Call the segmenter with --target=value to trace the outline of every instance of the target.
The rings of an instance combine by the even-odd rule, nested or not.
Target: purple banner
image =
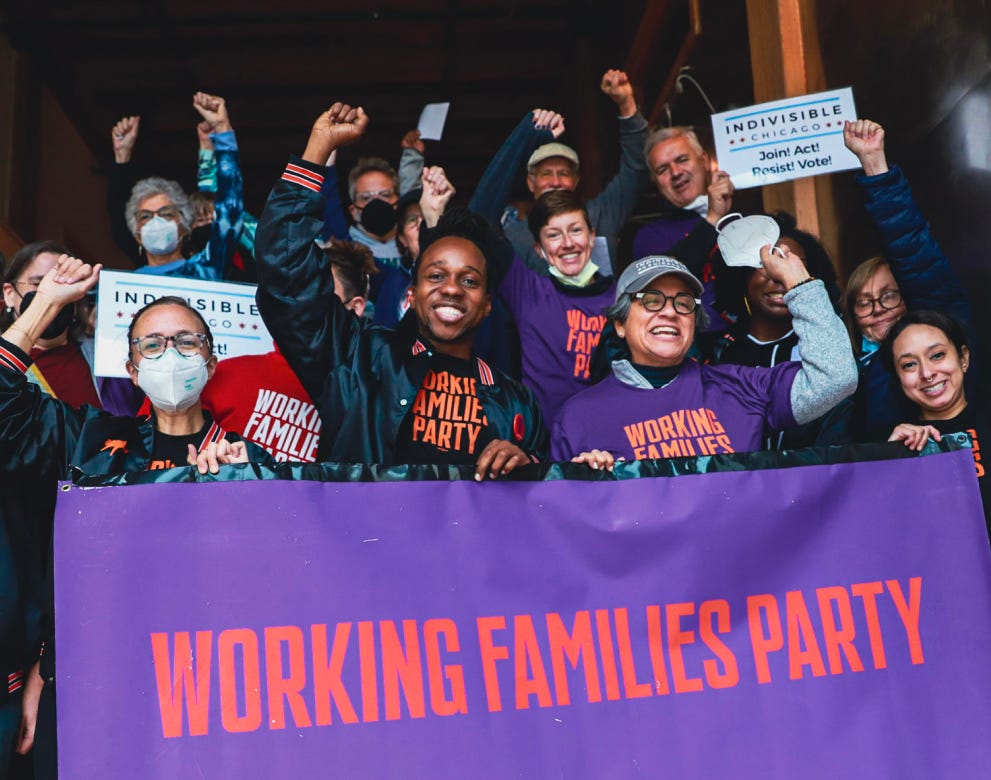
[[[468,482],[341,483],[257,481],[67,489],[60,497],[55,531],[60,765],[65,777],[135,778],[432,777],[926,778],[983,776],[991,762],[991,555],[969,450],[920,458],[609,482],[472,483]]]

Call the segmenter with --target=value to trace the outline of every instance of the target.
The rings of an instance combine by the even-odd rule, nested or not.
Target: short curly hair
[[[181,225],[186,232],[190,232],[194,217],[194,208],[188,197],[180,185],[174,181],[159,177],[150,177],[138,181],[133,188],[125,209],[125,213],[128,229],[132,235],[136,235],[138,230],[137,213],[142,202],[148,198],[160,194],[165,195],[179,212]]]

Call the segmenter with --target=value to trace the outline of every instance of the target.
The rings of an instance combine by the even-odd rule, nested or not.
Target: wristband
[[[810,276],[809,277],[801,281],[789,288],[788,292],[792,291],[803,285],[816,281],[816,277]]]

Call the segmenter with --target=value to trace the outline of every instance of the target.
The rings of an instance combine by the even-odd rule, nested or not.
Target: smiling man
[[[644,151],[650,175],[660,194],[672,207],[671,211],[663,213],[660,219],[641,228],[633,238],[633,258],[667,252],[705,219],[713,226],[730,210],[734,189],[726,172],[714,170],[712,159],[703,148],[696,134],[690,128],[676,126],[656,130],[647,137]]]
[[[267,327],[319,410],[323,424],[319,459],[369,463],[474,464],[476,479],[499,476],[544,455],[548,439],[533,395],[516,381],[491,368],[473,354],[474,334],[491,309],[487,262],[473,220],[438,227],[413,269],[411,309],[394,330],[373,326],[346,309],[335,296],[333,276],[313,238],[319,235],[322,217],[322,164],[334,149],[360,139],[368,120],[363,110],[337,102],[316,120],[302,158],[293,157],[269,197],[257,234],[259,284],[257,301]]]

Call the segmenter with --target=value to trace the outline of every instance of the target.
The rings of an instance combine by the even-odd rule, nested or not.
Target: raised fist
[[[197,91],[193,98],[193,106],[211,127],[211,132],[219,133],[232,130],[224,99],[220,97]]]
[[[210,135],[212,131],[210,123],[204,120],[198,123],[196,128],[200,149],[213,149],[213,144]]]
[[[112,141],[115,160],[119,163],[124,163],[130,160],[138,135],[140,120],[140,115],[121,118],[112,129]]]
[[[444,212],[449,201],[455,193],[455,189],[448,179],[442,167],[436,166],[425,167],[421,175],[422,186],[422,192],[420,204],[424,219],[428,227],[434,227]]]
[[[624,71],[613,69],[606,71],[601,80],[600,89],[616,103],[622,116],[632,115],[636,110],[636,105],[633,93],[633,87]]]
[[[406,133],[401,140],[401,148],[410,148],[418,151],[421,155],[425,153],[425,144],[420,138],[420,130],[414,129]]]
[[[848,121],[844,123],[843,135],[845,144],[858,158],[867,175],[875,175],[886,172],[888,168],[886,161],[884,140],[885,132],[881,125],[870,120],[859,119],[853,122]]]
[[[565,131],[565,121],[563,115],[550,110],[537,108],[533,109],[533,117],[534,127],[539,130],[549,130],[552,134],[555,140],[561,137]]]

